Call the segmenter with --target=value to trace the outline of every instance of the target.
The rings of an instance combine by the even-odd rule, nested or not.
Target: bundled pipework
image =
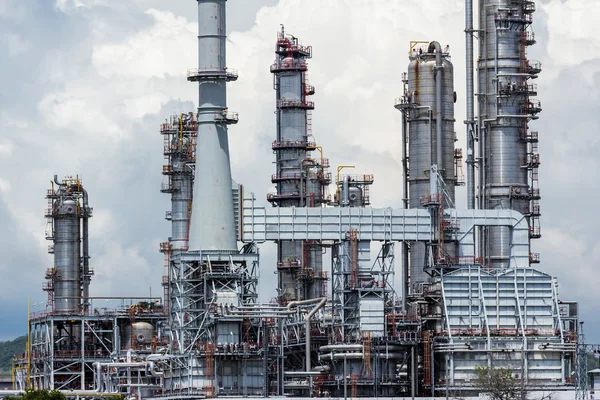
[[[88,195],[78,178],[67,178],[60,183],[55,175],[52,188],[47,191],[48,207],[45,214],[47,221],[46,239],[54,242],[49,247],[49,253],[54,254],[54,266],[46,271],[47,282],[43,287],[48,293],[48,302],[54,312],[65,313],[78,313],[87,311],[89,307],[89,286],[93,271],[89,266],[89,247],[88,220],[92,215],[92,209],[88,203]]]

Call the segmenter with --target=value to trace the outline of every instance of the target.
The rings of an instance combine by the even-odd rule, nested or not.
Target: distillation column
[[[273,143],[273,149],[276,155],[276,174],[272,176],[272,182],[277,186],[277,192],[266,197],[274,206],[285,207],[320,207],[326,200],[323,189],[330,183],[330,176],[324,172],[327,167],[327,160],[322,158],[315,160],[310,157],[310,152],[318,148],[310,138],[311,114],[315,104],[306,98],[314,93],[314,88],[308,84],[306,73],[308,66],[306,60],[312,57],[312,47],[300,45],[295,37],[285,34],[283,27],[277,38],[275,63],[270,68],[274,76],[274,87],[276,91],[277,123],[277,138]],[[325,277],[322,270],[322,256],[320,244],[313,241],[279,241],[278,246],[278,287],[280,300],[284,302],[322,297]]]
[[[541,111],[540,103],[529,98],[537,94],[536,86],[530,83],[541,70],[539,63],[527,60],[526,47],[535,43],[530,27],[535,6],[534,0],[480,0],[480,54],[478,67],[479,83],[479,129],[481,162],[480,169],[480,204],[482,209],[513,209],[527,216],[530,224],[530,238],[540,237],[538,217],[539,213],[539,194],[537,173],[539,162],[537,151],[537,132],[529,132],[527,123]],[[508,267],[510,250],[510,229],[503,227],[487,228],[483,250],[487,262],[493,267],[502,269]]]
[[[164,302],[165,308],[169,309],[169,285],[168,272],[170,257],[173,253],[179,253],[188,250],[189,226],[189,221],[191,214],[195,158],[195,146],[197,130],[197,125],[193,113],[184,114],[171,116],[169,120],[160,126],[160,131],[164,138],[163,152],[165,159],[162,172],[166,179],[161,186],[161,192],[171,194],[171,210],[166,212],[165,219],[171,222],[171,235],[168,241],[160,244],[160,250],[165,256],[165,273],[162,283],[165,289]]]
[[[433,201],[441,206],[451,207],[455,200],[455,155],[454,108],[455,96],[453,82],[453,67],[448,52],[443,52],[438,42],[431,42],[427,48],[412,52],[408,72],[407,92],[403,101],[397,108],[406,110],[409,127],[408,132],[408,140],[410,167],[408,182],[409,204],[410,208],[421,208],[425,203]],[[409,292],[414,291],[417,284],[427,281],[428,276],[424,269],[429,266],[427,247],[425,243],[415,242],[410,244],[410,283]],[[445,189],[437,193],[431,193],[430,172],[432,165],[437,165],[441,176],[445,183]],[[446,245],[443,254],[453,256],[455,252],[451,245]]]
[[[57,187],[49,190],[46,197],[48,201],[48,208],[46,212],[48,223],[46,238],[54,242],[49,248],[49,252],[54,254],[54,266],[46,271],[46,277],[48,281],[44,288],[49,294],[49,303],[55,312],[76,313],[87,310],[89,306],[89,285],[93,272],[89,265],[88,220],[92,215],[92,210],[89,206],[87,193],[78,179],[68,178],[61,182],[55,178],[54,183]]]

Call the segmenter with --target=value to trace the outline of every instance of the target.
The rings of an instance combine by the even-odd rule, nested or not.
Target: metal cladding
[[[537,133],[528,131],[528,123],[541,109],[539,102],[530,99],[537,94],[536,85],[531,84],[531,80],[536,78],[541,69],[538,63],[527,60],[526,49],[535,42],[530,27],[535,6],[534,0],[481,0],[480,5],[480,25],[482,34],[478,67],[479,83],[479,123],[482,160],[480,207],[488,209],[513,209],[529,217],[532,238],[539,237],[537,175],[539,160],[537,152]],[[509,262],[510,232],[505,228],[489,228],[484,248],[487,260],[493,267],[506,268]]]
[[[47,194],[48,204],[46,215],[48,222],[46,238],[54,242],[49,248],[49,252],[54,254],[54,266],[46,271],[46,278],[49,282],[43,287],[48,293],[48,304],[52,306],[55,312],[79,313],[88,309],[89,285],[93,272],[89,266],[89,252],[87,226],[88,219],[92,214],[92,210],[88,205],[88,197],[79,180],[68,178],[62,182],[58,182],[55,176],[55,184],[59,187],[50,189]]]
[[[408,101],[410,105],[408,118],[409,124],[409,137],[408,137],[410,161],[409,192],[409,204],[411,208],[422,208],[422,199],[432,195],[430,187],[430,170],[432,165],[438,165],[446,185],[447,194],[451,201],[455,202],[455,180],[454,167],[455,163],[454,100],[453,66],[448,53],[441,54],[441,66],[438,65],[436,46],[434,41],[425,51],[413,52],[408,69]],[[424,271],[426,263],[426,247],[424,243],[412,243],[410,253],[410,274],[411,286],[423,282],[429,277]],[[437,80],[436,75],[441,69],[441,98],[438,99],[436,84]],[[438,134],[441,138],[441,144],[438,138]],[[438,127],[438,120],[442,121]]]
[[[68,198],[55,204],[54,229],[54,267],[59,278],[54,284],[54,297],[55,305],[54,310],[59,312],[68,311],[79,311],[81,304],[80,279],[81,279],[80,262],[80,227],[78,213],[78,206],[75,200],[71,198]]]
[[[237,250],[237,245],[234,218],[232,192],[232,184],[227,125],[237,122],[237,115],[228,113],[226,97],[226,82],[237,79],[237,75],[227,70],[226,63],[226,0],[198,0],[199,30],[198,36],[199,68],[190,72],[187,80],[199,82],[198,131],[196,149],[197,163],[194,185],[194,197],[189,242],[189,250]]]
[[[314,93],[314,88],[308,84],[306,72],[308,68],[306,60],[312,57],[312,47],[299,45],[297,38],[286,34],[283,29],[278,34],[275,52],[277,57],[270,69],[274,76],[276,95],[277,121],[277,137],[272,147],[276,156],[276,174],[272,176],[272,181],[277,187],[277,192],[266,197],[276,207],[318,207],[327,201],[324,188],[330,183],[330,177],[325,171],[327,164],[327,159],[312,159],[309,154],[318,147],[311,139],[310,124],[311,118],[310,111],[314,109],[314,103],[306,99]],[[323,292],[322,254],[320,245],[316,242],[280,241],[278,245],[278,287],[280,299],[286,301],[309,299],[321,297]]]

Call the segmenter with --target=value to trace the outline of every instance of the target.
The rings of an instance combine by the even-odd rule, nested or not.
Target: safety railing
[[[283,173],[279,174],[273,174],[270,181],[274,183],[277,182],[289,180],[299,180],[303,178],[305,174],[299,173]]]
[[[531,99],[524,103],[524,111],[529,114],[534,115],[539,113],[542,111],[541,102],[535,99]]]
[[[529,24],[532,22],[532,15],[528,13],[521,14],[518,12],[511,10],[500,10],[494,14],[494,20],[498,23],[502,23],[502,22],[506,23]]]
[[[530,188],[529,191],[529,195],[530,199],[540,199],[540,189],[536,188]]]
[[[195,68],[193,69],[188,69],[187,74],[187,79],[190,81],[196,81],[204,79],[215,78],[220,78],[228,80],[237,80],[239,76],[237,70],[231,69],[207,68]]]
[[[162,253],[169,252],[171,249],[171,242],[161,242],[159,246],[160,252]]]
[[[535,35],[532,31],[526,31],[521,34],[520,43],[527,46],[534,45],[536,42]]]
[[[279,34],[277,43],[278,49],[277,53],[299,53],[305,56],[310,58],[312,55],[312,46],[304,46],[296,43],[290,39],[286,38]]]
[[[291,268],[300,267],[301,265],[301,261],[299,260],[286,260],[288,261],[283,261],[277,262],[277,267],[280,268]]]
[[[311,85],[307,84],[305,84],[304,87],[304,94],[307,95],[314,95],[315,93],[315,87]]]
[[[522,161],[522,166],[525,167],[530,168],[534,168],[539,167],[540,163],[540,155],[536,153],[529,153]]]
[[[540,73],[542,69],[542,63],[539,61],[531,60],[527,60],[525,68],[527,73],[534,75],[536,75]]]
[[[529,228],[529,237],[533,239],[537,239],[541,238],[541,228],[536,226],[533,226]]]
[[[281,72],[290,70],[305,71],[308,69],[308,64],[304,61],[292,60],[284,59],[284,60],[276,62],[270,66],[270,71],[273,73]]]
[[[313,142],[298,140],[289,140],[287,141],[274,141],[272,144],[272,149],[277,150],[277,149],[290,148],[304,148],[315,147],[317,143]]]
[[[276,104],[277,108],[297,108],[310,109],[314,109],[314,102],[310,101],[296,100],[285,100],[279,99]]]
[[[237,112],[227,112],[223,112],[214,114],[214,118],[217,123],[232,124],[236,124],[239,120],[239,116]]]

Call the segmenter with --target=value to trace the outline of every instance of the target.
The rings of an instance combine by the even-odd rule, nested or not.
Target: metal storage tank
[[[436,119],[436,63],[435,42],[432,42],[425,52],[421,51],[413,56],[408,68],[408,94],[414,106],[410,109],[409,122],[409,153],[410,165],[409,188],[410,208],[421,208],[421,197],[430,195],[430,168],[433,164],[437,164],[441,171],[449,197],[453,203],[455,198],[454,153],[455,134],[454,129],[454,106],[455,98],[453,82],[453,67],[448,53],[442,53],[442,64],[441,113],[442,123],[441,160],[437,158]],[[423,270],[425,266],[426,254],[425,243],[412,243],[410,251],[410,279],[412,285],[425,281],[428,277]]]
[[[137,347],[150,345],[154,336],[154,327],[151,323],[145,322],[134,322],[132,325],[128,324],[123,331],[124,333],[123,344],[124,342],[124,349],[129,349],[133,346]],[[132,338],[135,341],[132,344]]]
[[[54,284],[55,305],[54,310],[58,312],[78,312],[80,308],[81,304],[80,237],[80,227],[78,215],[78,206],[76,201],[68,197],[65,201],[57,200],[55,204],[54,225],[54,260],[57,278]]]

